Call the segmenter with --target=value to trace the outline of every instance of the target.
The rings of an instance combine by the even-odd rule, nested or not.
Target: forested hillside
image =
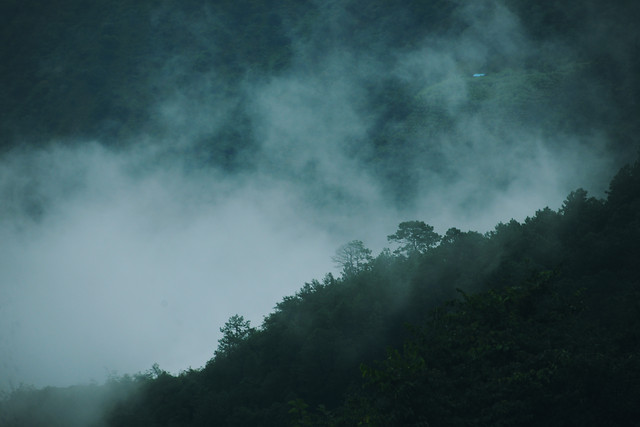
[[[16,391],[3,402],[1,425],[69,425],[83,419],[78,406],[94,412],[95,425],[133,426],[244,425],[604,425],[631,425],[639,415],[636,398],[640,390],[640,307],[638,303],[640,216],[640,161],[623,168],[611,182],[606,200],[590,197],[581,188],[571,193],[560,210],[541,209],[522,223],[511,221],[486,234],[452,228],[442,237],[422,221],[405,221],[389,239],[395,250],[386,250],[375,257],[357,240],[338,249],[335,260],[343,266],[343,275],[305,284],[295,295],[285,297],[257,328],[240,315],[232,316],[221,329],[223,336],[212,359],[202,369],[190,369],[174,376],[155,366],[145,374],[115,378],[102,387]]]
[[[640,159],[616,170],[639,153],[640,118],[640,3],[634,0],[541,2],[528,0],[295,1],[251,0],[93,0],[3,1],[0,5],[0,179],[0,232],[3,237],[53,235],[46,227],[67,215],[74,224],[98,210],[100,219],[79,231],[108,230],[96,238],[109,242],[107,233],[136,234],[139,228],[117,229],[128,220],[140,226],[145,244],[117,247],[115,252],[132,254],[150,248],[147,261],[171,246],[162,229],[195,231],[186,223],[238,216],[237,229],[207,228],[201,239],[220,240],[225,247],[215,257],[185,244],[186,272],[199,262],[227,262],[223,252],[241,253],[237,275],[257,264],[243,239],[246,235],[273,236],[251,223],[259,217],[279,216],[279,205],[289,203],[294,214],[274,226],[296,249],[304,226],[325,227],[335,234],[356,234],[379,216],[411,217],[393,230],[377,230],[389,247],[376,254],[360,240],[346,240],[333,257],[339,272],[309,282],[280,302],[254,326],[242,311],[227,319],[205,365],[170,373],[156,363],[146,372],[113,374],[105,384],[37,388],[23,385],[0,397],[0,426],[380,426],[635,425],[640,415]],[[541,205],[525,219],[500,222],[487,233],[460,224],[439,232],[425,210],[450,220],[515,210],[529,192],[552,193],[575,176],[592,179],[615,175],[603,195],[576,188],[557,210]],[[126,290],[109,301],[107,326],[124,300],[142,314],[135,321],[152,323],[142,315],[162,311],[162,327],[174,327],[167,290],[153,282],[138,299]],[[72,307],[110,295],[91,292],[96,278],[84,270],[61,307]],[[23,303],[15,272],[6,300],[0,298],[0,320],[11,318],[10,303]],[[82,258],[99,276],[111,273],[97,258],[110,256],[99,240],[96,259]],[[185,282],[192,276],[179,269],[170,283],[194,294]],[[55,271],[70,269],[76,258],[55,258]],[[126,281],[150,277],[122,267]],[[157,196],[170,214],[154,216]],[[28,330],[15,320],[11,326],[14,336]],[[257,291],[269,278],[263,277],[249,284]],[[13,248],[0,247],[9,265]],[[241,203],[246,193],[261,203]],[[64,162],[79,162],[78,169],[63,167]],[[35,250],[36,257],[58,245]],[[100,335],[88,329],[87,342]],[[150,276],[162,284],[162,271]]]
[[[115,425],[346,425],[568,425],[629,425],[640,415],[635,399],[640,391],[639,288],[640,162],[622,169],[611,183],[607,200],[594,199],[580,189],[569,195],[560,211],[542,209],[522,223],[500,224],[487,235],[451,229],[437,238],[430,227],[419,221],[400,224],[399,233],[390,236],[390,243],[401,243],[396,252],[384,252],[372,259],[358,241],[346,247],[360,263],[346,262],[343,276],[307,284],[295,295],[283,299],[257,330],[233,317],[223,328],[224,336],[214,358],[200,371],[189,371],[175,377],[159,371],[153,378],[141,380],[139,396],[116,406],[108,419]]]

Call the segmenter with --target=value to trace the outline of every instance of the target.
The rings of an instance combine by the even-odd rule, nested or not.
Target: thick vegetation
[[[115,425],[288,425],[498,425],[626,425],[640,415],[634,400],[640,391],[639,305],[638,300],[640,217],[640,162],[621,170],[613,180],[606,201],[590,198],[583,189],[571,193],[558,213],[545,208],[522,223],[501,224],[487,235],[450,229],[436,247],[429,227],[418,221],[402,224],[390,240],[402,242],[395,254],[385,251],[373,259],[364,252],[357,268],[346,261],[344,276],[307,284],[295,295],[284,299],[256,330],[237,317],[230,319],[216,356],[201,370],[144,381],[137,399],[124,402],[110,414]]]
[[[386,250],[374,258],[359,240],[343,247],[352,257],[336,259],[344,268],[341,278],[330,276],[304,285],[297,294],[284,298],[256,329],[240,315],[232,316],[224,326],[217,351],[204,368],[171,375],[155,366],[149,373],[110,382],[102,393],[117,390],[131,394],[106,400],[104,424],[121,426],[274,425],[628,425],[640,415],[634,398],[640,393],[640,308],[639,302],[640,162],[623,168],[611,182],[607,200],[592,199],[583,189],[571,193],[559,211],[544,209],[524,221],[501,224],[485,235],[452,229],[440,237],[421,221],[404,222],[389,239],[399,247],[394,253]],[[3,425],[42,425],[42,411],[65,398],[71,391],[48,389],[38,391],[19,390],[3,403]]]

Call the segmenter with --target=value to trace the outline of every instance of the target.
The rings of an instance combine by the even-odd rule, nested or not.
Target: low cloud
[[[7,326],[1,346],[5,365],[3,384],[25,382],[40,386],[72,384],[93,379],[102,380],[108,372],[130,373],[147,369],[154,362],[171,371],[202,366],[214,352],[222,323],[231,315],[239,311],[258,325],[281,297],[298,289],[305,282],[330,270],[330,256],[337,243],[308,219],[283,186],[262,182],[228,182],[214,172],[188,177],[176,170],[154,169],[141,172],[129,153],[115,154],[95,146],[77,149],[53,148],[43,155],[9,157],[2,163],[3,174],[19,176],[26,162],[32,162],[32,175],[40,177],[34,191],[43,200],[38,216],[25,216],[24,204],[14,200],[14,210],[23,209],[23,215],[12,215],[2,223],[1,282],[3,286],[0,316]],[[71,191],[67,182],[71,175],[79,181]],[[10,187],[17,184],[4,181]]]

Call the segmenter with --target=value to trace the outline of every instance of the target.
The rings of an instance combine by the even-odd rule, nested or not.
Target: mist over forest
[[[342,399],[360,377],[359,362],[371,364],[369,379],[380,386],[392,368],[373,363],[385,359],[385,347],[421,346],[401,325],[428,325],[426,313],[451,299],[466,301],[491,290],[523,286],[545,289],[544,274],[558,274],[550,282],[578,292],[579,273],[594,255],[581,246],[614,253],[626,244],[619,229],[637,233],[633,209],[636,186],[640,106],[640,6],[631,0],[612,3],[570,0],[550,3],[525,0],[300,1],[244,0],[38,1],[4,0],[0,8],[0,390],[13,414],[29,406],[29,393],[60,390],[40,408],[44,415],[85,393],[84,413],[59,415],[63,425],[201,425],[216,417],[222,425],[280,425],[282,414],[294,414],[293,425],[340,425],[367,419],[374,425],[403,425],[405,418],[375,418],[389,408],[388,396],[362,394],[350,401]],[[163,385],[191,393],[195,402],[227,398],[232,414],[194,402],[183,418],[179,410],[160,421],[152,391]],[[613,273],[631,294],[639,276],[627,272],[626,256],[610,257],[584,273],[588,283],[609,283]],[[429,227],[439,238],[417,251],[403,251],[390,236],[409,221]],[[233,318],[245,334],[237,341],[260,349],[254,359],[224,351],[225,328]],[[233,387],[237,370],[232,360],[242,360],[273,404]],[[293,346],[296,338],[276,333],[290,323],[307,337],[285,371],[286,357],[269,348]],[[349,270],[339,252],[357,247],[366,269]],[[354,349],[322,360],[315,343]],[[296,303],[318,314],[324,329],[298,312]],[[565,230],[589,230],[588,245]],[[323,387],[314,386],[321,371],[333,372]],[[270,392],[277,372],[286,391]],[[515,290],[510,298],[529,301],[530,295]],[[452,258],[458,260],[459,276],[448,269]],[[445,342],[434,331],[426,341]],[[14,420],[0,417],[0,425],[13,425]],[[397,355],[410,365],[412,354]],[[273,379],[259,376],[272,368]]]

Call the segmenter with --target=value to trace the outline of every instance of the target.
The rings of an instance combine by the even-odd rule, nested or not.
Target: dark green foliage
[[[351,276],[363,271],[368,267],[370,262],[372,261],[371,250],[365,247],[362,241],[354,240],[340,247],[336,252],[332,259],[337,266],[342,269],[343,275],[346,277]]]
[[[244,317],[236,314],[230,317],[223,327],[219,329],[223,334],[222,338],[220,338],[218,347],[215,353],[216,356],[229,355],[255,332],[255,329],[250,327],[250,321],[244,319]]]
[[[583,189],[570,193],[559,212],[544,208],[522,223],[511,221],[484,235],[453,228],[447,231],[438,245],[408,257],[385,250],[360,269],[338,279],[331,276],[304,285],[296,295],[285,297],[257,330],[237,314],[223,326],[219,349],[204,368],[171,375],[156,366],[148,373],[119,383],[130,394],[104,400],[107,413],[101,423],[120,426],[261,425],[535,425],[628,425],[640,417],[635,397],[640,394],[640,310],[638,248],[639,161],[621,170],[612,181],[607,201],[590,198]],[[77,401],[61,390],[18,390],[2,402],[2,425],[28,424],[41,425],[44,418],[73,419],[63,411]],[[42,400],[59,402],[60,415],[52,416]]]
[[[625,256],[627,251],[637,256],[637,245],[623,239],[625,233],[637,238],[637,211],[627,213],[623,222],[618,215],[622,206],[635,206],[640,199],[640,187],[636,178],[640,167],[637,163],[622,169],[612,182],[609,199],[605,202],[588,197],[584,189],[571,193],[558,213],[545,209],[521,224],[513,222],[499,226],[489,236],[489,245],[500,243],[506,252],[492,276],[499,277],[506,272],[530,270],[516,261],[521,258],[529,259],[528,264],[538,266],[541,272],[524,281],[511,274],[510,284],[472,295],[462,292],[462,299],[448,303],[433,311],[400,350],[389,350],[385,359],[362,368],[366,387],[336,412],[356,419],[364,425],[620,425],[634,425],[640,415],[635,399],[640,391],[640,358],[638,284],[640,269],[637,259]],[[459,229],[446,234],[459,237]],[[434,253],[449,242],[445,239]],[[543,270],[554,266],[555,272]]]
[[[595,312],[602,306],[588,304],[584,297],[592,290],[576,290],[577,283],[563,283],[560,289],[551,275],[542,275],[523,285],[471,296],[464,295],[464,299],[434,312],[429,322],[406,343],[402,351],[390,351],[387,358],[373,368],[363,367],[363,373],[371,390],[367,401],[368,417],[377,425],[517,425],[628,425],[640,415],[640,411],[630,403],[640,390],[640,364],[637,360],[640,348],[627,329],[612,329],[606,333]],[[615,310],[624,311],[636,320],[640,314],[636,303],[618,301]],[[622,350],[617,342],[621,339],[628,345]]]
[[[409,221],[400,223],[396,233],[387,237],[388,241],[397,243],[402,245],[394,253],[403,254],[407,256],[418,254],[423,254],[430,248],[434,246],[440,241],[441,237],[435,232],[433,227],[424,223],[423,221]]]
[[[620,237],[637,234],[637,212],[631,209],[640,199],[637,163],[622,170],[612,182],[608,201],[592,199],[581,189],[570,194],[559,212],[544,208],[522,223],[512,221],[485,235],[450,228],[438,245],[408,257],[385,251],[368,261],[366,267],[337,279],[332,276],[305,284],[296,295],[285,297],[255,330],[240,316],[233,316],[224,326],[219,349],[205,367],[173,376],[156,368],[151,374],[137,378],[137,394],[113,407],[107,419],[113,425],[300,425],[584,425],[625,425],[640,416],[634,398],[640,391],[640,311],[638,287],[639,266],[623,252],[638,250]],[[606,256],[612,250],[621,258]]]

